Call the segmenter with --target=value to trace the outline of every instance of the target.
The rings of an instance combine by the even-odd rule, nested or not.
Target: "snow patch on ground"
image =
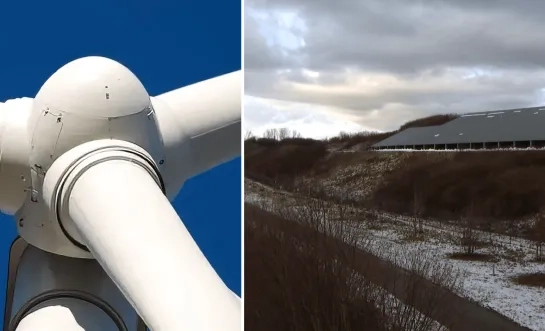
[[[375,243],[382,245],[388,245],[387,255],[384,249],[376,249],[374,253],[393,262],[392,258],[399,254],[424,254],[429,258],[450,265],[463,272],[464,282],[461,294],[508,317],[518,323],[534,330],[545,330],[545,289],[519,285],[512,282],[511,278],[520,274],[539,272],[545,272],[545,264],[530,262],[531,256],[527,256],[522,262],[517,262],[501,259],[497,262],[467,261],[449,259],[448,255],[455,252],[459,252],[463,249],[456,244],[443,242],[431,238],[426,241],[416,242],[402,240],[400,233],[392,229],[384,230],[365,229],[367,233],[375,237]],[[478,253],[489,254],[499,253],[500,247],[478,249]]]

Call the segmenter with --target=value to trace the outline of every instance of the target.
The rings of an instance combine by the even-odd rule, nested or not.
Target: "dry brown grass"
[[[453,114],[443,114],[439,115],[435,115],[410,121],[402,125],[399,130],[401,131],[408,128],[417,127],[421,127],[436,126],[444,124],[459,117],[459,115]]]
[[[492,255],[479,253],[478,253],[477,253],[455,252],[448,255],[449,258],[457,260],[472,261],[491,262],[496,260],[497,258]]]
[[[545,273],[532,273],[528,274],[524,274],[513,277],[512,280],[516,283],[520,285],[530,286],[535,287],[545,287]]]

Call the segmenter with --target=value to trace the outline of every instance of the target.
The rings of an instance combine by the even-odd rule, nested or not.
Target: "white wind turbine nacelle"
[[[240,299],[228,289],[197,246],[169,201],[177,194],[186,179],[240,154],[241,72],[234,72],[151,98],[137,77],[128,69],[115,61],[100,57],[86,57],[69,63],[52,75],[44,84],[33,101],[6,102],[0,110],[0,210],[15,215],[20,235],[29,243],[48,252],[75,258],[95,258],[129,301],[151,330],[239,330],[241,326],[240,315]],[[28,330],[60,321],[43,319],[44,309],[39,309],[23,319],[16,330]]]

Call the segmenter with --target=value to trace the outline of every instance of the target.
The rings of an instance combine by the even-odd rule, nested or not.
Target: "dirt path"
[[[414,307],[422,312],[428,312],[430,317],[453,331],[506,331],[531,330],[521,326],[502,315],[458,295],[435,284],[429,280],[418,276],[387,261],[383,260],[368,252],[358,249],[335,238],[329,237],[325,239],[332,245],[344,247],[349,254],[354,254],[353,263],[354,270],[376,285],[382,287],[395,296],[403,303]],[[257,220],[261,218],[270,220],[275,218],[279,221],[284,221],[278,217],[245,202],[245,218]],[[304,226],[293,222],[293,226],[300,229]],[[429,303],[440,306],[432,308]],[[314,231],[305,227],[304,231]]]

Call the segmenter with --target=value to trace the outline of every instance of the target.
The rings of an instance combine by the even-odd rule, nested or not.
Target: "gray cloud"
[[[542,18],[545,7],[544,1],[427,0],[416,1],[404,0],[270,0],[250,0],[246,2],[245,33],[246,94],[265,99],[284,100],[328,107],[332,113],[348,115],[361,125],[384,129],[394,128],[408,120],[431,114],[445,112],[462,112],[526,106],[542,104],[544,100],[542,89],[545,85],[545,25]],[[284,49],[278,44],[272,46],[268,39],[275,29],[289,32],[305,41],[303,45],[294,49]],[[305,27],[290,30],[290,26],[269,17],[256,15],[251,13],[294,13]],[[270,26],[268,33],[260,31],[259,25]]]
[[[257,19],[251,16],[246,16],[245,23],[245,37],[244,44],[245,50],[244,54],[245,60],[245,67],[250,70],[253,69],[263,70],[276,69],[285,65],[287,65],[287,61],[277,52],[273,49],[268,47],[262,35],[260,35],[258,26]]]

